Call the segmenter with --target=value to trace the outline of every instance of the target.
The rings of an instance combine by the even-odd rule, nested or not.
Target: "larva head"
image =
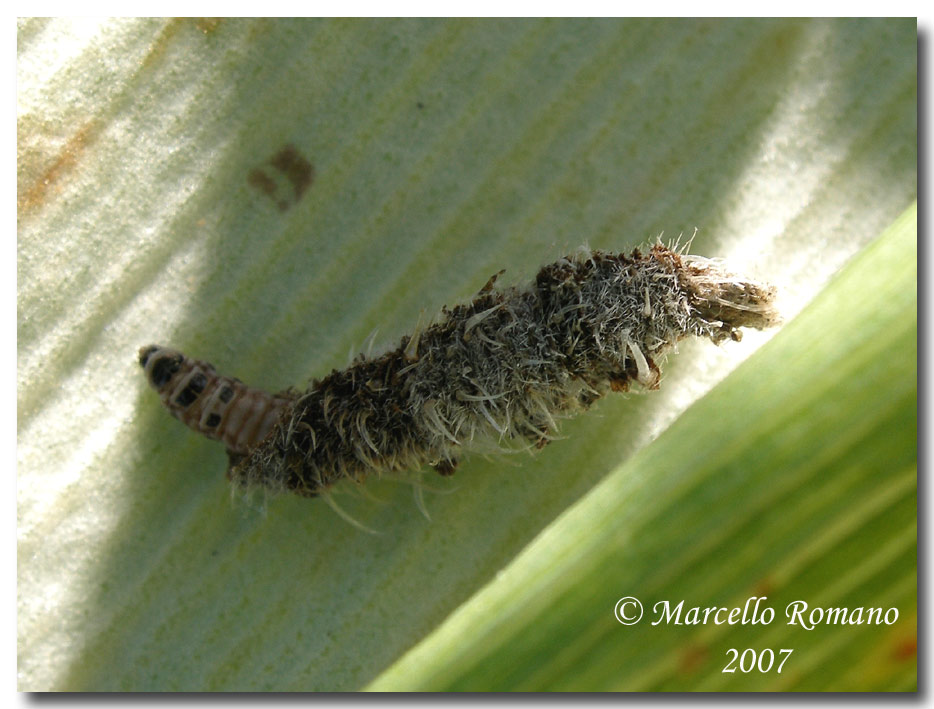
[[[676,274],[679,289],[687,296],[687,305],[691,318],[700,328],[694,334],[704,334],[716,342],[726,339],[740,340],[743,335],[739,328],[752,327],[761,330],[778,324],[782,320],[775,308],[775,288],[768,284],[740,276],[726,269],[720,261],[681,253],[657,244],[652,250],[652,255],[669,270]]]
[[[139,362],[145,373],[147,380],[152,387],[158,391],[162,391],[168,384],[179,370],[184,360],[184,356],[178,351],[156,345],[151,345],[140,348],[139,353]]]
[[[692,255],[682,255],[669,250],[656,248],[656,258],[672,259],[681,285],[689,294],[689,302],[694,316],[707,323],[722,323],[719,331],[711,337],[717,341],[728,338],[739,339],[741,334],[738,329],[745,327],[763,329],[779,324],[781,319],[775,307],[776,289],[771,285],[742,277],[726,269],[719,261]]]

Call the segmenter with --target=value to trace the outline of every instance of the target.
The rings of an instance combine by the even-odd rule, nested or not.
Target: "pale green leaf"
[[[65,20],[21,19],[18,25],[18,682],[22,690],[343,690],[364,688],[474,598],[529,545],[541,546],[559,516],[653,449],[649,444],[769,336],[748,337],[740,344],[687,343],[668,361],[660,392],[609,398],[563,429],[567,436],[538,455],[466,460],[452,481],[425,478],[429,522],[418,511],[409,484],[383,479],[336,495],[347,512],[380,535],[362,533],[317,499],[230,499],[222,448],[191,433],[164,412],[136,366],[136,348],[151,342],[173,345],[259,387],[282,389],[343,366],[377,328],[376,346],[394,344],[420,317],[471,294],[502,267],[506,283],[528,279],[540,265],[582,245],[621,251],[657,238],[696,234],[692,250],[779,285],[789,321],[833,275],[916,199],[916,26],[914,20]],[[571,686],[560,667],[574,668],[581,689],[607,687],[604,662],[617,662],[619,687],[720,687],[717,671],[672,680],[663,657],[603,657],[590,675],[559,657],[557,634],[539,645],[548,677],[477,675],[483,658],[474,654],[461,674],[389,674],[397,687],[471,683],[473,688]],[[791,482],[765,519],[782,559],[808,543],[783,521],[806,509],[825,522],[820,493],[798,498]],[[628,523],[638,525],[682,498],[677,484],[695,473],[641,468],[625,480],[657,497]],[[752,510],[740,494],[704,500],[709,516],[688,521],[726,539],[748,524]],[[793,577],[799,567],[780,567],[749,548],[710,570],[741,585],[756,568]],[[713,578],[676,558],[661,560],[659,595]],[[273,162],[287,146],[314,166],[314,182],[298,194]],[[662,543],[697,551],[675,523],[660,540],[626,545],[626,553],[648,558]],[[828,687],[864,686],[875,676],[852,663],[827,679]],[[852,530],[872,529],[872,499],[853,494]],[[912,538],[905,510],[886,531],[891,555]],[[901,574],[872,591],[908,594],[913,567],[898,561]],[[881,674],[877,688],[913,686],[913,664],[900,675]],[[735,471],[730,480],[747,493],[762,478]],[[735,598],[709,581],[706,595],[722,604]],[[592,546],[613,530],[582,530]],[[876,366],[888,372],[884,339]],[[891,401],[884,385],[871,407]],[[828,640],[827,658],[847,651]],[[755,388],[734,405],[754,405]],[[815,555],[836,537],[814,541]]]

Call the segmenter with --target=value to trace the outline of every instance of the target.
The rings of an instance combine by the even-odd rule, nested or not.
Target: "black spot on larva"
[[[203,392],[207,384],[207,379],[205,375],[201,373],[197,373],[191,380],[187,388],[193,390],[197,394]]]
[[[207,379],[204,374],[198,373],[193,376],[183,391],[175,399],[176,404],[182,407],[186,407],[193,403],[203,391],[207,383]]]
[[[145,368],[147,363],[150,356],[159,349],[158,346],[148,346],[148,347],[141,349],[139,353],[139,363],[141,367]]]
[[[178,406],[183,408],[187,407],[197,399],[197,396],[191,389],[187,388],[176,397],[175,402]]]
[[[182,356],[164,356],[159,358],[154,364],[152,369],[151,378],[153,386],[157,389],[164,387],[181,366],[182,360]]]
[[[234,390],[228,386],[224,386],[221,390],[219,396],[221,402],[226,403],[230,401],[234,394]]]
[[[221,416],[215,413],[211,413],[208,417],[206,421],[206,426],[211,428],[215,427],[219,424],[221,420]]]

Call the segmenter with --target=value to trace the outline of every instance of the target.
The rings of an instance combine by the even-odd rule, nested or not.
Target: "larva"
[[[191,428],[213,439],[223,441],[233,462],[241,459],[266,437],[292,399],[288,392],[274,396],[264,391],[249,387],[237,379],[220,376],[209,363],[189,358],[174,350],[154,345],[139,349],[139,362],[150,384],[158,391],[163,403],[173,415]]]
[[[717,343],[727,339],[740,340],[742,327],[762,329],[777,324],[773,287],[734,275],[714,260],[686,254],[659,244],[645,254],[635,251],[628,255],[584,250],[541,268],[533,282],[523,287],[497,288],[495,274],[469,303],[443,309],[435,322],[403,337],[396,348],[377,357],[358,356],[349,367],[313,381],[304,394],[291,390],[273,396],[218,375],[212,366],[156,345],[141,349],[139,358],[149,380],[173,415],[196,430],[224,442],[232,459],[228,475],[234,483],[315,496],[343,478],[362,481],[367,475],[417,469],[428,464],[445,476],[454,472],[462,452],[525,441],[527,446],[542,447],[557,434],[559,420],[581,413],[609,391],[626,391],[633,380],[650,389],[658,388],[660,357],[686,336],[706,337]]]

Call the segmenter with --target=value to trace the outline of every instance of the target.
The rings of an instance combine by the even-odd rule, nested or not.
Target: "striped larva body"
[[[633,380],[648,389],[658,388],[660,358],[685,336],[705,337],[717,343],[741,337],[740,327],[765,328],[777,323],[772,287],[733,275],[716,262],[657,245],[646,255],[636,251],[629,255],[584,251],[543,267],[530,285],[497,289],[494,276],[469,303],[443,309],[434,323],[402,338],[397,347],[377,357],[358,356],[349,367],[312,381],[307,391],[271,396],[217,375],[210,365],[183,358],[171,378],[160,387],[151,358],[168,351],[157,348],[140,362],[171,412],[190,426],[227,444],[233,465],[227,474],[234,483],[315,496],[343,478],[361,481],[368,475],[432,466],[442,474],[452,474],[463,452],[503,448],[512,444],[541,447],[556,436],[559,420],[578,414],[610,391],[626,391]],[[246,434],[230,424],[233,412],[217,408],[219,386],[243,391],[239,402],[251,412],[237,419],[261,421]],[[195,371],[208,381],[186,408]],[[212,413],[221,414],[220,427],[205,426]]]
[[[210,363],[189,358],[174,350],[150,344],[139,351],[139,361],[151,386],[158,392],[163,403],[175,417],[194,430],[225,444],[232,460],[243,457],[266,437],[290,402],[288,395],[272,395],[264,391],[249,387],[239,380],[219,375]]]

